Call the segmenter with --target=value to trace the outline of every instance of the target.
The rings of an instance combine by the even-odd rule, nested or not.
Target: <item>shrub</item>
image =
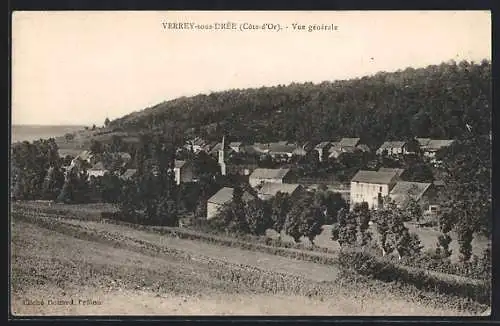
[[[341,267],[345,269],[353,269],[360,274],[372,278],[386,282],[401,282],[413,285],[420,290],[429,291],[434,291],[440,293],[474,300],[480,303],[490,304],[491,297],[491,284],[488,282],[477,282],[473,283],[468,280],[448,279],[440,278],[420,270],[412,270],[400,267],[384,258],[380,259],[365,252],[344,250],[339,255],[339,262]]]

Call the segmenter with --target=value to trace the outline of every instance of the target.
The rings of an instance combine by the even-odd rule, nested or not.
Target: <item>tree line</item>
[[[255,196],[250,200],[244,200],[243,196],[246,186],[237,185],[234,189],[232,200],[220,208],[215,217],[209,220],[207,224],[212,230],[229,234],[248,234],[260,236],[265,235],[268,228],[276,231],[280,237],[283,232],[293,238],[296,243],[300,242],[302,237],[306,237],[314,246],[314,240],[317,235],[321,234],[323,225],[334,223],[339,210],[347,207],[347,204],[340,194],[329,191],[323,188],[313,192],[303,191],[298,194],[290,195],[279,191],[272,199],[262,200]]]
[[[439,139],[454,139],[460,137],[469,125],[474,133],[480,133],[490,129],[491,95],[491,63],[487,59],[478,63],[463,61],[457,63],[452,61],[417,69],[411,68],[389,73],[381,72],[371,76],[342,81],[283,85],[253,89],[238,89],[180,98],[164,102],[137,113],[133,113],[110,122],[110,127],[131,130],[161,129],[167,124],[175,122],[178,127],[211,140],[219,140],[223,134],[232,136],[235,141],[264,142],[281,140],[300,141],[308,140],[315,141],[333,140],[343,137],[360,137],[372,148],[376,148],[385,140],[405,140],[410,137],[429,137]]]

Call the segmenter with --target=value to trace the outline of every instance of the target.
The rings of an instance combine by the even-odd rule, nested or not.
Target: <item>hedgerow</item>
[[[362,251],[356,250],[343,250],[339,255],[338,262],[342,268],[354,270],[361,275],[385,282],[400,282],[412,285],[421,290],[435,292],[473,300],[488,305],[491,301],[491,282],[485,281],[469,282],[471,280],[448,277],[447,279],[438,277],[423,270],[410,270],[397,265],[389,261]]]

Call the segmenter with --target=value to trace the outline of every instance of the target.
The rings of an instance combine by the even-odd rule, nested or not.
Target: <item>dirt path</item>
[[[309,315],[338,316],[360,315],[369,316],[472,316],[469,314],[426,306],[410,305],[406,302],[389,299],[384,302],[375,297],[358,300],[345,295],[341,295],[321,301],[299,296],[243,295],[237,295],[227,294],[223,295],[183,296],[159,295],[141,291],[128,291],[105,293],[86,291],[81,292],[73,296],[66,296],[63,303],[69,302],[72,298],[75,305],[47,305],[49,298],[54,301],[63,299],[57,299],[49,294],[40,291],[30,294],[32,297],[45,298],[45,305],[24,305],[21,298],[14,299],[12,312],[18,315],[161,315],[165,316],[178,315],[272,315],[305,316]]]

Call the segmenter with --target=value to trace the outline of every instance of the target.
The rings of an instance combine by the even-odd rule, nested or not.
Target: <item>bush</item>
[[[422,270],[411,270],[400,267],[384,258],[380,259],[365,252],[357,251],[349,251],[343,250],[339,255],[339,262],[341,267],[345,269],[352,269],[361,275],[365,276],[386,282],[401,282],[413,285],[418,289],[426,291],[433,291],[447,295],[451,295],[474,300],[480,303],[489,304],[491,300],[491,282],[480,282],[472,283],[465,280],[449,279],[443,279],[427,273]]]

